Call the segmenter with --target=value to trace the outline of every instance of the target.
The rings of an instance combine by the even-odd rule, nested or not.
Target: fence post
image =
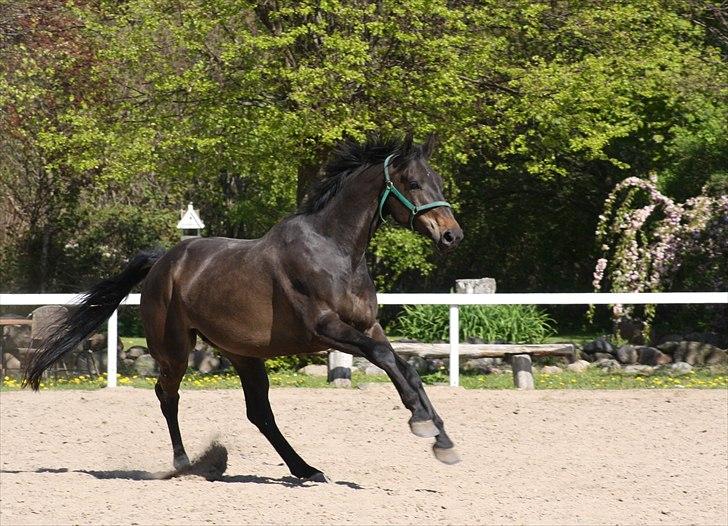
[[[449,371],[450,386],[455,387],[459,385],[459,305],[450,305],[449,314],[449,332],[450,348]]]
[[[118,314],[118,310],[115,310],[108,321],[107,342],[107,387],[112,388],[117,386],[117,355],[118,327],[117,322]]]

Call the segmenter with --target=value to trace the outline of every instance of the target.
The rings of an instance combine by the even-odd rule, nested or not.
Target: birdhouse
[[[201,231],[205,226],[198,214],[196,210],[194,210],[192,203],[189,203],[187,209],[180,212],[181,218],[176,227],[181,230],[181,238],[182,240],[194,237],[198,237],[201,235]]]

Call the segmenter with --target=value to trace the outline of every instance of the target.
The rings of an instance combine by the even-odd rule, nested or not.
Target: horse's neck
[[[378,198],[383,188],[384,180],[381,165],[375,165],[367,168],[356,174],[352,174],[344,186],[326,207],[319,212],[319,227],[326,236],[336,241],[337,245],[351,253],[353,262],[358,264],[363,258],[368,244],[378,225]]]

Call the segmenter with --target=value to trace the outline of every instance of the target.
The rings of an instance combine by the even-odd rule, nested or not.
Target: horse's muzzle
[[[444,231],[441,235],[437,243],[439,251],[446,253],[455,249],[460,243],[464,236],[462,229],[458,227],[453,227]]]

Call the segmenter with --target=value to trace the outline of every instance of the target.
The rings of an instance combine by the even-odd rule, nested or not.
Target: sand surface
[[[420,439],[408,433],[407,414],[392,387],[384,383],[359,390],[273,389],[270,395],[280,428],[304,459],[331,477],[331,484],[300,483],[290,475],[268,443],[246,419],[242,391],[183,391],[180,411],[182,431],[189,456],[201,454],[216,433],[229,452],[228,470],[219,482],[192,476],[163,480],[147,480],[151,473],[171,468],[171,453],[167,430],[152,390],[123,388],[96,391],[0,392],[0,525],[25,524],[605,524],[728,524],[728,393],[724,390],[583,391],[483,391],[432,387],[428,390],[464,460],[453,467],[437,463],[430,451],[431,439]]]

